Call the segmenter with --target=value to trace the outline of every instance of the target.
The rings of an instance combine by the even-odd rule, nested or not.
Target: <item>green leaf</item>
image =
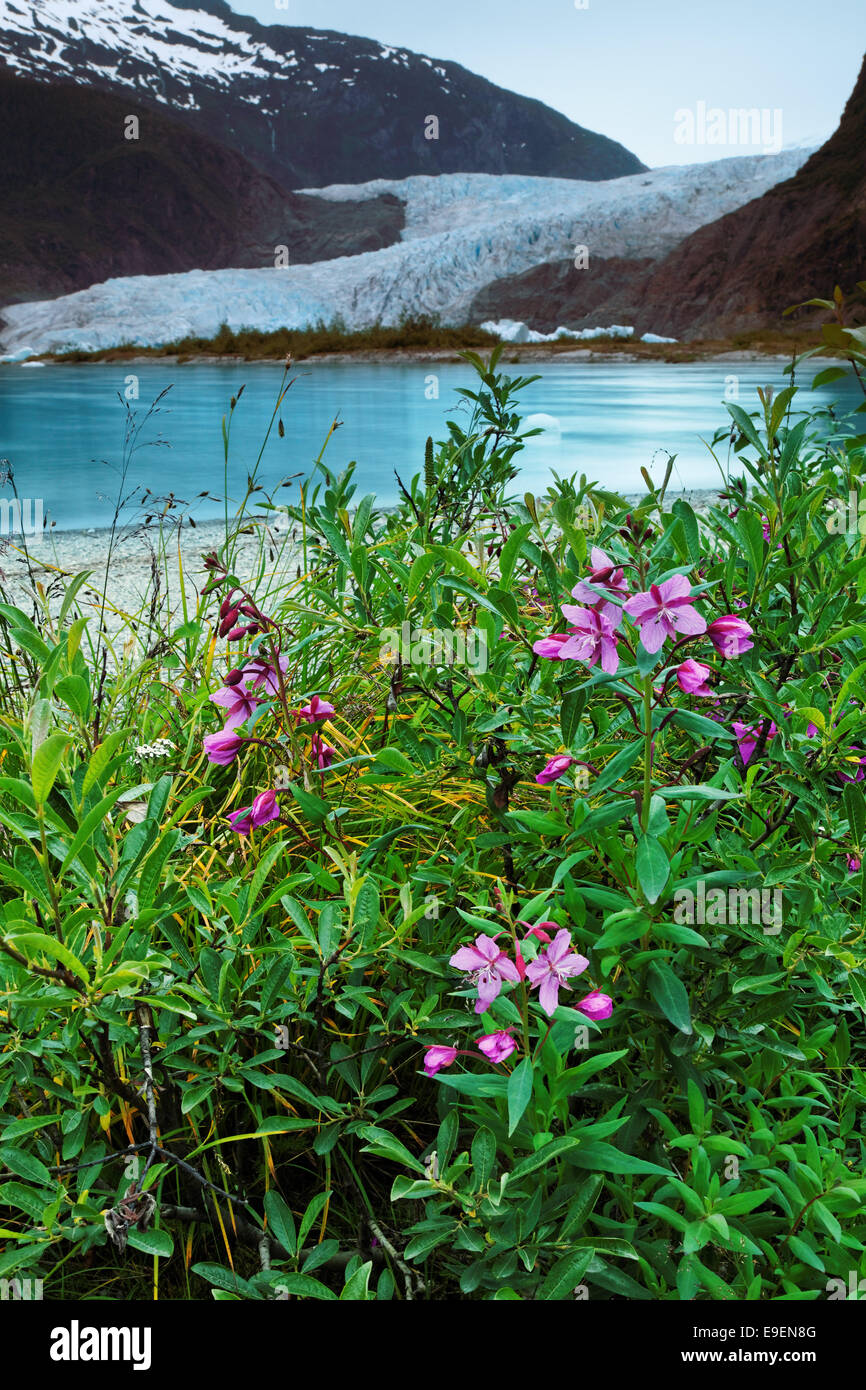
[[[486,1188],[492,1175],[495,1162],[497,1149],[495,1136],[491,1130],[485,1127],[481,1127],[477,1131],[471,1145],[471,1157],[477,1183],[480,1189]]]
[[[502,550],[499,566],[500,572],[499,587],[503,589],[509,588],[514,570],[522,546],[532,530],[532,523],[523,523],[512,533]]]
[[[173,1254],[174,1246],[171,1235],[163,1229],[158,1229],[143,1231],[131,1226],[128,1233],[128,1245],[146,1254],[166,1258]]]
[[[46,738],[40,745],[33,756],[31,771],[31,781],[36,802],[44,805],[52,789],[61,765],[64,752],[70,740],[66,733],[55,733]]]
[[[300,1297],[308,1297],[326,1301],[338,1301],[337,1296],[330,1288],[308,1275],[281,1272],[279,1282],[273,1286],[278,1293],[284,1290],[289,1294]]]
[[[297,1250],[297,1238],[295,1225],[292,1213],[287,1204],[279,1193],[272,1189],[264,1197],[264,1207],[269,1229],[289,1254],[294,1257]]]
[[[533,1086],[533,1072],[532,1063],[529,1058],[524,1058],[512,1072],[508,1079],[507,1088],[507,1098],[509,1123],[508,1134],[512,1134],[519,1123],[531,1098]]]
[[[4,1145],[0,1150],[0,1163],[6,1166],[11,1172],[24,1179],[52,1188],[56,1186],[56,1181],[52,1176],[45,1164],[27,1151],[10,1147]]]
[[[660,1174],[666,1177],[671,1177],[669,1170],[647,1160],[641,1159],[617,1149],[614,1145],[603,1141],[588,1141],[581,1141],[579,1146],[569,1151],[567,1159],[568,1163],[577,1167],[601,1173],[629,1174],[650,1173]]]
[[[594,1250],[589,1248],[571,1251],[556,1262],[540,1285],[536,1298],[549,1301],[556,1300],[563,1301],[570,1298],[586,1273],[594,1257]]]
[[[26,932],[21,934],[15,933],[10,939],[15,948],[24,955],[33,956],[40,952],[58,961],[88,985],[90,984],[90,975],[84,964],[65,946],[46,934],[37,932]]]
[[[369,1301],[369,1281],[373,1266],[372,1261],[368,1261],[359,1268],[347,1281],[340,1295],[340,1301]]]
[[[670,868],[667,855],[658,840],[653,835],[643,834],[638,841],[636,853],[636,872],[642,890],[650,905],[657,901],[669,877]]]
[[[655,960],[650,962],[647,975],[647,984],[650,994],[663,1014],[677,1029],[685,1034],[692,1034],[692,1027],[689,1000],[685,987],[668,964]]]
[[[429,552],[425,552],[415,558],[411,567],[407,584],[407,597],[410,601],[417,595],[423,582],[432,569],[438,566],[441,562],[441,556]]]

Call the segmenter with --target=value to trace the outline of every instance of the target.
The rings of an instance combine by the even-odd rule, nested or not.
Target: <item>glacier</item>
[[[406,225],[399,243],[379,250],[312,264],[115,278],[58,299],[12,305],[0,310],[0,352],[7,359],[49,351],[94,350],[122,345],[157,346],[185,336],[212,337],[224,322],[233,330],[301,328],[340,319],[348,330],[397,323],[405,316],[438,316],[443,323],[464,323],[474,296],[488,283],[547,262],[573,258],[576,247],[588,247],[591,274],[592,257],[661,258],[689,233],[758,196],[796,172],[811,152],[798,149],[653,170],[600,183],[518,175],[448,174],[304,190],[330,200],[370,198],[389,191],[406,203]]]

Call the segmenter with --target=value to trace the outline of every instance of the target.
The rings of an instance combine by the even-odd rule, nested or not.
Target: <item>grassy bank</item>
[[[121,361],[170,358],[181,363],[204,359],[241,359],[247,361],[280,361],[289,356],[295,361],[336,354],[389,360],[404,355],[449,354],[455,361],[467,349],[492,348],[499,339],[475,325],[447,326],[420,317],[392,327],[378,325],[367,329],[348,331],[338,323],[299,330],[231,330],[225,323],[213,338],[188,336],[154,347],[142,347],[129,343],[101,350],[43,354],[42,360],[65,363]],[[548,360],[580,350],[592,355],[678,362],[697,361],[734,353],[789,357],[810,347],[815,336],[799,329],[786,330],[756,330],[725,338],[704,339],[673,344],[644,343],[610,336],[589,341],[574,337],[545,344],[506,344],[505,360]]]

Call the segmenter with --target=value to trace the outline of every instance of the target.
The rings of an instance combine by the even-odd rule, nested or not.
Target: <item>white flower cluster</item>
[[[171,741],[163,738],[155,740],[155,743],[136,746],[134,751],[136,756],[139,760],[147,758],[162,758],[167,756],[174,750],[175,746]]]

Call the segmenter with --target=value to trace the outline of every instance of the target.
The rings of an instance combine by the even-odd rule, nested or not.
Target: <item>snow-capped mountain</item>
[[[561,176],[586,180],[608,179],[641,171],[642,163],[618,143],[580,127],[539,102],[503,90],[455,64],[340,33],[279,25],[263,25],[234,13],[222,0],[0,0],[0,60],[11,72],[45,81],[74,81],[129,95],[142,104],[171,109],[210,139],[230,145],[289,188],[304,184],[463,171]]]
[[[168,342],[185,335],[213,336],[224,321],[233,329],[299,328],[340,316],[349,328],[399,322],[403,315],[439,314],[444,322],[463,323],[478,292],[493,281],[572,254],[577,244],[602,257],[660,258],[693,230],[756,197],[795,172],[808,156],[803,150],[652,171],[601,183],[513,176],[455,175],[316,190],[321,199],[372,198],[391,192],[406,204],[406,222],[400,243],[356,256],[280,269],[195,271],[184,274],[119,278],[52,301],[16,305],[3,311],[2,348],[6,352],[101,348],[127,342],[144,346]]]

